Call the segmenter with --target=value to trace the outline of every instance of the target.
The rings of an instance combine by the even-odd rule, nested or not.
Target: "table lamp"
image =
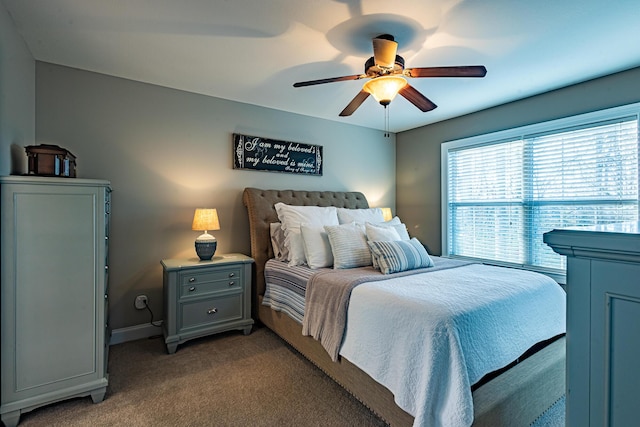
[[[384,221],[388,221],[392,219],[392,212],[390,207],[384,207],[382,208],[381,208],[383,215],[383,217]]]
[[[195,248],[200,260],[211,260],[216,250],[217,244],[217,239],[206,231],[211,230],[220,230],[219,220],[216,209],[202,208],[197,208],[195,211],[194,217],[192,225],[192,230],[200,231],[204,231],[195,241]]]

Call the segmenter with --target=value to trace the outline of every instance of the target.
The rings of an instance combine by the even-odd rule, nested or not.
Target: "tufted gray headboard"
[[[279,221],[274,206],[278,201],[289,205],[308,206],[333,206],[347,208],[369,208],[365,195],[359,192],[319,191],[287,190],[266,190],[254,188],[244,188],[243,202],[247,209],[250,229],[251,249],[251,255],[255,262],[254,298],[263,295],[265,290],[264,267],[266,261],[274,257],[270,237],[270,224]]]

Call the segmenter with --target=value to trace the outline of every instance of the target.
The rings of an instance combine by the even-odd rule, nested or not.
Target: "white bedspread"
[[[414,426],[470,426],[474,418],[471,386],[488,373],[503,367],[516,359],[535,343],[565,332],[565,292],[551,279],[543,275],[520,270],[473,264],[457,268],[384,281],[363,283],[353,290],[348,311],[347,329],[340,353],[393,392],[399,406],[415,417]],[[403,325],[398,328],[389,328],[388,325]]]

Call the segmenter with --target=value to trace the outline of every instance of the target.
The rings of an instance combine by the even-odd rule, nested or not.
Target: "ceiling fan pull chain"
[[[385,123],[385,132],[384,136],[387,138],[389,138],[389,110],[387,105],[384,105]]]

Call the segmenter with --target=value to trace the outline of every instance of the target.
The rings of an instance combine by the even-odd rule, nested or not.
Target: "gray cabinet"
[[[191,339],[229,330],[243,330],[245,335],[250,333],[253,323],[251,316],[251,268],[254,259],[241,254],[225,254],[216,256],[210,261],[201,261],[197,259],[172,259],[162,260],[164,284],[164,333],[167,350],[170,354],[175,352],[178,345]]]
[[[626,223],[591,227],[555,230],[545,234],[544,241],[558,253],[567,256],[567,370],[567,412],[566,427],[609,426],[625,427],[638,424],[640,413],[637,388],[640,383],[640,281],[640,223]]]
[[[102,401],[108,384],[107,368],[108,340],[107,260],[110,189],[108,181],[67,178],[51,178],[28,176],[0,177],[1,311],[0,317],[1,339],[1,385],[0,416],[7,427],[15,426],[23,413],[44,405],[72,397],[91,396],[94,402]]]

